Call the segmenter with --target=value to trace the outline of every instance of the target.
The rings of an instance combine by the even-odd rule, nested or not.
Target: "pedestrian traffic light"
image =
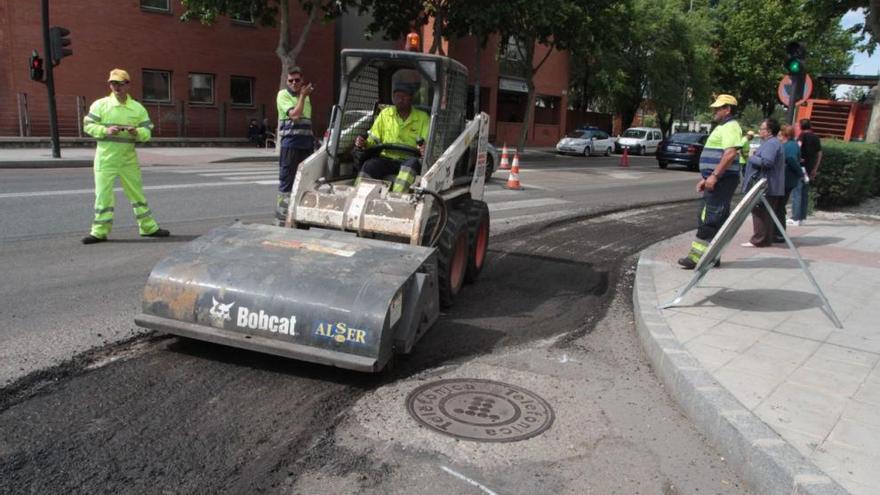
[[[73,53],[72,49],[67,47],[71,44],[71,40],[67,37],[70,33],[70,31],[63,27],[53,26],[55,27],[50,28],[50,40],[51,58],[53,66],[59,65],[62,58],[72,55]]]
[[[801,75],[806,73],[805,60],[805,46],[799,42],[791,42],[786,45],[786,54],[785,69],[787,74],[794,76]]]
[[[39,55],[36,49],[31,53],[29,69],[30,67],[30,79],[34,81],[42,82],[44,73],[43,60]]]

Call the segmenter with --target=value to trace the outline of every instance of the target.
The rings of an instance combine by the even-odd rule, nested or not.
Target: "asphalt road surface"
[[[524,168],[525,192],[503,191],[494,180],[488,196],[494,224],[489,262],[478,283],[465,289],[458,302],[394,368],[380,375],[367,375],[140,331],[130,322],[139,307],[139,293],[150,267],[170,248],[236,216],[260,222],[274,193],[270,184],[198,186],[218,180],[188,171],[144,171],[154,184],[176,187],[146,191],[160,219],[177,234],[166,242],[140,241],[122,221],[115,242],[87,248],[75,244],[89,218],[73,206],[91,198],[77,191],[88,175],[56,170],[56,183],[21,173],[5,176],[19,186],[0,189],[3,222],[22,229],[2,232],[5,275],[0,312],[4,386],[0,396],[0,493],[637,493],[743,493],[736,476],[678,412],[652,374],[635,336],[630,298],[635,255],[649,244],[693,228],[695,204],[683,202],[632,209],[627,206],[692,198],[693,175],[657,170],[654,161],[619,171],[614,157],[585,170],[577,159],[550,156]],[[557,412],[555,427],[535,439],[498,446],[437,437],[406,416],[402,393],[412,384],[455,373],[513,381],[544,397]],[[32,207],[56,211],[40,228],[15,218]],[[188,174],[185,182],[172,174]]]

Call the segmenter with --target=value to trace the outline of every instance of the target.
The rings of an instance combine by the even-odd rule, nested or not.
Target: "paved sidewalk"
[[[880,304],[880,220],[819,216],[801,227],[789,227],[789,233],[843,325],[839,330],[821,309],[821,301],[789,249],[783,244],[768,248],[740,248],[752,232],[750,219],[722,254],[722,266],[707,273],[699,287],[692,289],[678,306],[659,311],[658,304],[670,302],[694,273],[677,267],[676,260],[687,252],[693,232],[654,245],[641,254],[634,291],[640,337],[657,371],[680,406],[724,456],[737,466],[756,493],[831,493],[880,494]]]

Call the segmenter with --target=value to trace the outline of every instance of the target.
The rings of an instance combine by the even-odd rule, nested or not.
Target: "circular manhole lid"
[[[532,392],[519,387],[495,381],[476,379],[447,379],[425,384],[412,391],[407,397],[407,408],[410,415],[416,420],[434,430],[458,438],[488,442],[510,442],[530,438],[547,430],[554,421],[554,412],[546,401]]]

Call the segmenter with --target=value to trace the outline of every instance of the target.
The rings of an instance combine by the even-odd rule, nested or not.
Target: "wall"
[[[180,23],[179,16],[184,10],[178,1],[172,1],[172,14],[142,11],[138,0],[51,2],[50,24],[70,28],[74,55],[65,59],[54,71],[60,135],[75,136],[77,127],[75,96],[85,96],[86,104],[110,93],[105,80],[113,67],[125,68],[133,78],[131,94],[140,101],[142,95],[141,71],[146,68],[172,71],[172,104],[147,104],[158,135],[169,137],[177,135],[179,101],[184,101],[185,135],[194,137],[213,136],[245,136],[248,118],[258,117],[264,109],[273,125],[277,117],[274,100],[279,87],[281,64],[275,53],[278,36],[277,28],[238,24],[223,16],[210,26],[198,22]],[[40,1],[0,0],[0,46],[4,46],[0,63],[0,135],[15,136],[19,133],[16,97],[19,92],[27,92],[32,118],[32,136],[48,136],[47,95],[45,85],[29,80],[27,62],[34,47],[43,53]],[[312,96],[315,131],[320,135],[326,125],[332,100],[335,35],[333,26],[315,23],[298,61],[308,80],[315,82],[318,88]],[[188,103],[190,72],[215,74],[214,105],[201,106]],[[254,78],[254,105],[234,108],[229,104],[231,75]],[[291,1],[291,39],[295,42],[306,18],[296,1]],[[226,129],[219,128],[224,101],[227,105]]]

